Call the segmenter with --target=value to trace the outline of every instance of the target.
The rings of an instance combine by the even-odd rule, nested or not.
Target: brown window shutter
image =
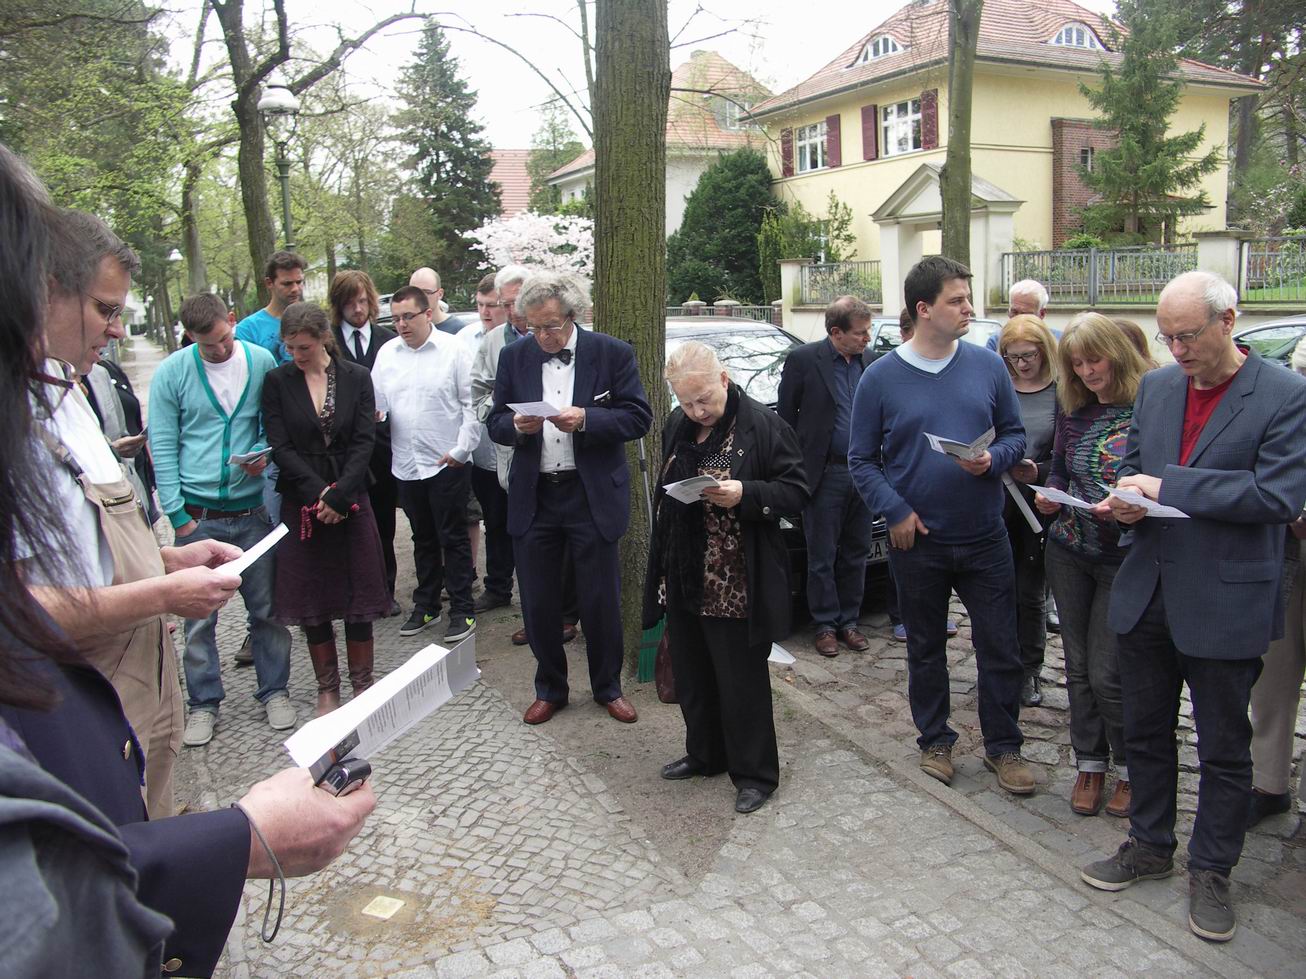
[[[840,114],[832,114],[825,119],[827,132],[826,141],[826,163],[828,167],[837,167],[841,165],[841,139]]]
[[[939,142],[938,103],[937,88],[922,92],[920,97],[921,105],[921,129],[922,149],[927,150],[938,148]]]
[[[793,176],[795,171],[794,160],[794,141],[792,128],[783,128],[781,132],[781,168],[783,177]]]
[[[869,161],[878,159],[878,135],[879,131],[878,106],[873,104],[861,107],[862,141],[863,159]]]

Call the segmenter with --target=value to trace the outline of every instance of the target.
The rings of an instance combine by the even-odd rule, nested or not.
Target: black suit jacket
[[[250,855],[250,826],[239,810],[225,809],[148,821],[142,797],[143,753],[123,713],[115,690],[104,677],[90,666],[71,664],[60,667],[33,654],[31,667],[58,695],[58,704],[47,712],[0,705],[0,715],[20,736],[39,765],[100,810],[117,828],[128,849],[130,862],[139,877],[137,893],[141,902],[171,919],[175,928],[165,944],[164,959],[181,959],[180,975],[209,976],[215,968],[235,916]],[[62,971],[57,963],[51,963],[51,975]],[[86,972],[94,972],[94,963],[85,963]]]
[[[345,515],[372,482],[369,469],[375,440],[375,402],[370,373],[360,365],[341,359],[336,360],[336,398],[330,445],[326,444],[303,372],[293,363],[282,365],[265,375],[262,393],[263,422],[279,471],[275,489],[301,505],[313,505],[321,496],[332,509]]]
[[[589,330],[580,330],[577,340],[572,405],[586,409],[585,430],[573,433],[573,447],[577,470],[583,484],[594,524],[604,541],[617,541],[627,529],[630,513],[630,488],[625,443],[642,437],[650,428],[651,414],[631,346],[622,340]],[[517,432],[509,404],[542,400],[542,366],[547,357],[534,339],[525,339],[504,346],[496,372],[493,409],[486,422],[491,436],[498,444],[516,446],[509,476],[508,531],[513,536],[522,536],[535,518],[542,434],[524,435]]]
[[[374,364],[378,351],[384,344],[398,337],[395,332],[385,327],[373,324],[371,328],[370,345],[366,348],[362,362],[356,359],[351,347],[347,346],[341,326],[332,327],[336,342],[343,359],[363,366],[370,372]],[[391,468],[391,442],[389,420],[376,423],[376,435],[371,464],[371,472],[375,481],[393,480]]]
[[[835,379],[830,343],[826,337],[792,350],[785,361],[778,392],[777,412],[795,431],[802,449],[804,468],[810,488],[814,493],[823,475],[830,448],[836,410]],[[863,368],[869,366],[870,360],[863,351]]]

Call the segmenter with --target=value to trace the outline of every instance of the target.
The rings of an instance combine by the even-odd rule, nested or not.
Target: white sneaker
[[[193,709],[187,720],[183,736],[183,745],[190,747],[202,746],[212,741],[217,718],[217,714],[213,711],[201,709]]]
[[[273,695],[265,703],[268,723],[275,730],[286,730],[294,727],[297,722],[297,714],[286,693],[282,692]]]

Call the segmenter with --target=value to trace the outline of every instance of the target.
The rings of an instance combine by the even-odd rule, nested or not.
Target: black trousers
[[[396,531],[396,510],[398,506],[398,482],[386,466],[386,471],[372,470],[375,481],[368,491],[369,499],[382,546],[389,594],[394,597],[397,574],[397,562],[394,549],[394,538]]]
[[[508,510],[508,498],[498,481],[497,472],[473,466],[471,473],[471,488],[481,507],[484,526],[484,545],[486,572],[483,583],[486,592],[511,598],[513,588],[514,562],[512,540],[507,530]]]
[[[771,643],[749,645],[747,620],[705,617],[667,609],[666,625],[677,695],[686,726],[686,754],[709,773],[727,771],[737,788],[752,787],[770,794],[778,787],[779,765],[767,660]]]
[[[473,616],[472,584],[473,574],[470,539],[467,530],[466,505],[470,481],[469,466],[449,467],[426,479],[411,481],[399,480],[399,499],[411,525],[417,581],[413,594],[414,607],[436,616],[441,610],[441,590],[446,587],[450,595],[451,617]]]
[[[1175,830],[1179,768],[1176,735],[1182,685],[1187,682],[1191,697],[1199,763],[1198,808],[1188,847],[1190,869],[1206,869],[1227,876],[1240,858],[1245,836],[1247,803],[1252,787],[1250,692],[1262,670],[1262,658],[1227,660],[1208,659],[1184,655],[1173,643],[1159,582],[1149,604],[1134,630],[1119,636],[1118,656],[1124,715],[1124,736],[1133,794],[1130,815],[1130,835],[1153,851],[1172,854],[1177,844]]]
[[[620,676],[623,663],[623,640],[620,613],[620,575],[619,542],[604,540],[593,521],[583,485],[577,477],[558,483],[539,480],[536,515],[527,531],[513,539],[522,610],[527,638],[537,662],[535,685],[537,699],[566,704],[569,698],[567,660],[561,636],[564,610],[564,552],[569,551],[578,571],[583,568],[585,587],[578,590],[580,617],[584,630],[592,693],[597,702],[606,704],[622,695]]]

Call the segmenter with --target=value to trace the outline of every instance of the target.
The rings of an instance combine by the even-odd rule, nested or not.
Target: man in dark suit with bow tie
[[[575,279],[552,272],[530,276],[515,301],[525,314],[532,339],[504,347],[495,377],[494,404],[487,423],[492,439],[515,450],[510,472],[508,529],[513,541],[527,637],[537,661],[536,699],[523,716],[527,724],[544,723],[568,702],[567,662],[562,642],[562,587],[559,572],[565,545],[583,576],[580,599],[593,697],[617,720],[632,724],[638,715],[620,689],[623,643],[620,609],[619,542],[629,522],[630,490],[625,444],[646,434],[652,418],[630,345],[604,334],[577,329],[576,314],[590,305],[585,289]],[[551,407],[522,412],[511,406],[545,402]]]
[[[380,309],[378,293],[370,277],[361,270],[343,270],[334,276],[329,291],[332,327],[338,348],[346,358],[371,370],[380,347],[397,336],[395,332],[375,323]],[[368,494],[382,544],[389,592],[392,598],[389,616],[401,611],[394,599],[397,565],[394,549],[398,497],[397,483],[391,471],[391,446],[388,420],[376,424],[376,439],[370,463],[373,481]]]
[[[813,493],[802,513],[807,544],[807,603],[816,628],[815,646],[820,655],[837,656],[840,642],[855,653],[865,651],[870,643],[857,629],[871,539],[871,514],[851,480],[847,459],[854,394],[862,374],[872,315],[870,308],[854,296],[841,296],[834,300],[824,314],[827,337],[791,351],[784,364],[778,395],[777,413],[794,429],[804,450],[804,464]]]

